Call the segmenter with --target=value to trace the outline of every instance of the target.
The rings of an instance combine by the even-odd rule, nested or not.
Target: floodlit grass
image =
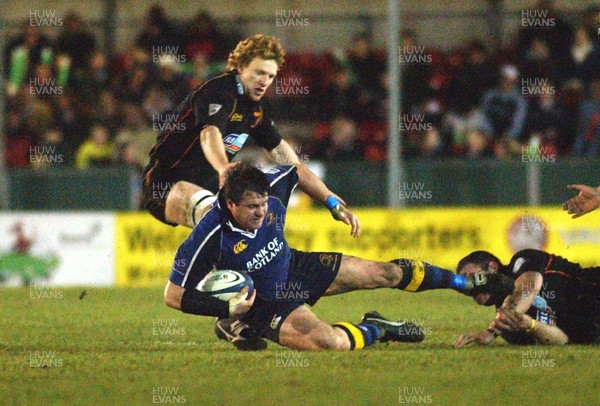
[[[83,299],[79,298],[83,289],[54,288],[43,292],[38,288],[0,289],[0,404],[47,405],[57,404],[128,405],[156,404],[225,405],[384,405],[407,404],[480,405],[542,404],[547,405],[591,405],[600,403],[599,369],[600,349],[587,346],[545,347],[510,347],[499,338],[490,348],[453,349],[452,343],[462,332],[486,328],[494,312],[488,308],[478,308],[470,299],[453,292],[436,291],[414,294],[390,290],[359,292],[322,299],[313,310],[322,318],[330,322],[345,321],[358,322],[365,311],[376,309],[387,317],[414,320],[426,330],[427,338],[420,344],[378,344],[366,350],[349,353],[335,352],[295,352],[271,343],[266,351],[255,353],[238,352],[228,343],[217,340],[213,333],[213,319],[187,315],[167,308],[162,303],[162,288],[87,289]]]

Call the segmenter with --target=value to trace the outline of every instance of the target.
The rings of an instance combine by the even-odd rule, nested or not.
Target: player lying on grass
[[[503,265],[497,257],[487,251],[475,251],[464,258],[458,263],[457,272],[461,275],[481,274],[482,270],[487,275],[502,274],[514,280],[514,289],[508,289],[506,295],[481,293],[472,296],[478,304],[488,306],[495,305],[497,309],[496,317],[485,331],[465,333],[455,341],[455,347],[463,347],[471,343],[487,345],[500,334],[510,344],[537,344],[600,343],[599,317],[600,313],[600,268],[583,268],[578,264],[545,252],[531,249],[526,249],[515,254],[508,265]]]
[[[355,216],[336,200],[328,188],[303,166],[281,166],[262,171],[244,163],[230,169],[216,202],[195,227],[187,240],[179,247],[171,274],[165,290],[165,301],[168,306],[187,313],[224,318],[236,315],[261,335],[284,346],[301,350],[341,350],[360,349],[378,341],[419,341],[424,338],[421,329],[409,323],[388,321],[375,312],[367,313],[359,324],[344,322],[331,325],[319,319],[305,304],[314,305],[321,297],[363,289],[372,289],[386,287],[415,292],[439,288],[448,288],[463,292],[485,290],[490,285],[474,286],[472,277],[461,276],[423,262],[400,259],[382,263],[331,252],[303,252],[290,249],[284,237],[284,225],[289,197],[295,187],[299,186],[312,198],[344,213],[350,220]],[[244,301],[239,295],[228,302],[221,301],[195,289],[198,284],[212,269],[227,269],[247,271],[254,281],[255,293]],[[237,347],[241,349],[260,349],[265,347],[259,342],[239,337]]]
[[[573,214],[572,218],[578,218],[600,207],[600,186],[595,188],[584,185],[569,185],[568,189],[580,191],[578,195],[570,199],[563,204],[563,210],[567,210],[569,214]]]

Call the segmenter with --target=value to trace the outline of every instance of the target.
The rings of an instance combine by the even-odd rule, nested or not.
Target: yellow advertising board
[[[171,227],[160,222],[147,213],[119,213],[116,217],[115,237],[116,261],[115,267],[116,273],[116,284],[120,286],[142,286],[162,284],[166,284],[174,261],[175,254],[179,246],[188,236],[191,230],[185,227]]]
[[[600,266],[600,213],[592,213],[584,217],[574,220],[559,208],[512,207],[508,208],[439,208],[394,210],[374,209],[357,211],[363,230],[360,238],[354,239],[348,235],[348,228],[332,220],[328,212],[289,212],[286,221],[288,243],[293,247],[306,250],[331,250],[375,260],[386,261],[397,258],[419,259],[453,270],[462,257],[475,250],[487,250],[497,255],[506,264],[512,255],[520,249],[529,248],[541,249],[562,256],[586,266]]]
[[[327,210],[296,210],[288,212],[286,220],[286,239],[292,248],[309,251],[335,251],[379,261],[387,261],[398,258],[418,259],[454,270],[459,259],[474,250],[489,250],[506,263],[515,252],[524,248],[533,248],[545,250],[586,266],[600,266],[600,213],[595,212],[573,221],[561,208],[540,208],[522,207],[500,208],[451,208],[439,207],[422,209],[413,208],[401,210],[373,209],[355,210],[362,224],[362,236],[356,239],[349,236],[349,227],[333,220]],[[118,285],[138,286],[166,284],[178,245],[186,239],[190,232],[187,228],[166,226],[145,213],[122,213],[117,216],[116,237],[116,277]]]

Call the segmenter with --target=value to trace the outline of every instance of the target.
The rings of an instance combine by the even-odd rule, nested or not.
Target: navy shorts
[[[214,170],[193,168],[194,167],[184,167],[173,170],[158,168],[152,162],[144,169],[142,186],[143,194],[143,207],[147,209],[155,218],[166,224],[173,226],[177,226],[177,224],[171,223],[166,220],[165,211],[167,197],[174,184],[180,181],[184,181],[189,182],[209,190],[215,194],[218,190],[218,176]]]
[[[341,264],[342,254],[330,252],[303,252],[292,249],[292,262],[287,281],[276,287],[276,300],[267,302],[257,299],[249,312],[242,316],[241,320],[252,326],[258,334],[278,343],[280,329],[283,323],[292,311],[306,303],[313,306],[327,290],[336,278]]]

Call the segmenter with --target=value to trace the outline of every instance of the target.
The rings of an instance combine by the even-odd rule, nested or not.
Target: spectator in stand
[[[136,162],[140,162],[142,166],[146,166],[148,162],[150,149],[155,145],[157,133],[149,126],[147,117],[144,114],[141,107],[131,103],[128,103],[123,105],[124,119],[124,126],[118,132],[115,138],[116,144],[120,146],[123,151],[127,150],[128,157],[133,152],[127,148],[123,147],[127,144],[132,144],[135,146]]]
[[[413,107],[422,103],[428,94],[428,80],[430,72],[430,68],[429,64],[417,63],[409,58],[405,58],[401,68],[403,96],[402,99],[402,111],[407,113],[411,112]],[[401,46],[400,53],[402,55],[428,56],[427,52],[420,52],[424,48],[419,48],[415,31],[409,29],[401,30],[400,37]]]
[[[337,161],[359,159],[363,158],[363,153],[362,146],[358,138],[358,130],[354,121],[347,117],[342,116],[338,116],[331,121],[328,127],[315,141],[312,146],[313,150],[311,155],[317,160],[332,161]]]
[[[571,154],[577,135],[577,129],[579,125],[579,117],[580,107],[585,97],[585,91],[582,82],[577,79],[571,79],[563,84],[559,91],[560,99],[560,103],[564,111],[563,122],[563,126],[566,130],[563,135],[558,144],[560,151],[564,154]]]
[[[359,117],[366,113],[364,105],[361,105],[359,100],[361,92],[359,86],[352,82],[350,69],[346,67],[337,67],[330,82],[326,86],[320,98],[322,105],[322,119],[328,121],[337,116]]]
[[[104,125],[96,124],[91,129],[89,138],[81,145],[76,154],[76,167],[79,169],[86,169],[92,167],[106,167],[110,165],[113,157],[114,148],[110,138],[110,134],[108,130]]]
[[[600,80],[595,80],[591,82],[590,91],[590,96],[581,103],[579,114],[579,122],[578,133],[573,152],[574,155],[591,157],[598,157],[600,153]]]
[[[493,131],[491,125],[484,114],[481,110],[478,105],[473,105],[465,110],[463,105],[458,105],[463,108],[457,108],[448,112],[442,119],[441,126],[441,130],[450,145],[449,150],[454,155],[463,155],[468,148],[467,134],[472,131],[477,131],[482,132],[485,136],[489,138]]]
[[[150,85],[151,79],[149,75],[149,68],[146,66],[138,65],[133,67],[133,69],[125,74],[119,91],[117,94],[121,100],[120,101],[141,104],[144,97]]]
[[[466,85],[469,94],[465,95],[469,108],[480,103],[479,102],[487,90],[489,90],[494,82],[494,68],[490,62],[488,53],[482,42],[478,41],[472,41],[467,50],[466,63],[463,71],[466,78],[468,78]]]
[[[4,52],[5,73],[8,79],[7,88],[7,95],[14,96],[18,93],[20,86],[27,83],[29,77],[31,77],[36,66],[40,64],[51,65],[53,56],[53,50],[49,39],[40,32],[40,28],[30,24],[28,19],[21,24],[21,33],[9,40]]]
[[[149,10],[142,31],[137,38],[136,44],[144,50],[148,55],[163,54],[165,49],[175,49],[178,55],[184,52],[181,46],[180,34],[176,28],[166,17],[164,9],[161,5],[153,4]]]
[[[58,128],[50,128],[43,136],[39,145],[37,146],[37,150],[44,152],[41,154],[38,153],[30,154],[30,166],[34,169],[42,169],[52,167],[61,167],[73,164],[68,159],[74,155],[71,152],[65,142],[64,136]]]
[[[88,78],[87,70],[89,69],[91,57],[96,49],[96,40],[92,34],[84,30],[81,18],[76,12],[71,12],[65,17],[62,31],[56,42],[57,46],[57,55],[68,56],[68,62],[65,68],[70,65],[70,71],[69,75],[71,82],[84,83]]]
[[[564,69],[569,59],[569,51],[573,30],[571,24],[556,10],[553,0],[539,0],[534,8],[527,11],[538,12],[537,16],[525,17],[525,22],[521,21],[521,28],[516,46],[519,62],[522,67],[527,53],[531,49],[531,45],[534,39],[541,39],[550,47],[550,55],[552,62],[559,70],[557,79],[564,77],[568,74],[568,70]]]
[[[5,161],[7,168],[24,168],[29,166],[30,162],[30,148],[33,144],[32,140],[35,136],[26,127],[18,110],[8,110],[6,117],[5,129],[3,135],[6,144],[4,154]]]
[[[211,71],[208,63],[208,59],[204,55],[200,53],[192,59],[192,66],[193,70],[191,79],[188,86],[189,89],[193,88],[203,83],[210,78]]]
[[[570,77],[574,77],[580,79],[583,83],[585,88],[589,89],[591,80],[600,78],[600,47],[590,38],[589,33],[585,27],[582,26],[576,29],[571,50],[570,68],[569,71]]]
[[[108,90],[105,90],[100,94],[91,119],[95,122],[97,122],[104,126],[113,134],[122,126],[122,120],[121,103],[114,93]]]
[[[481,96],[477,97],[476,93],[471,88],[471,83],[475,78],[471,77],[466,71],[465,56],[463,52],[458,50],[453,50],[446,58],[447,63],[444,69],[444,76],[446,76],[443,80],[447,82],[444,94],[445,105],[450,109],[458,109],[462,110],[467,109],[470,105],[478,102]]]
[[[467,131],[466,136],[466,156],[470,158],[493,157],[492,145],[492,141],[488,134],[480,129],[476,128],[472,128]]]
[[[181,66],[178,62],[173,59],[165,58],[159,62],[159,67],[157,76],[153,81],[153,86],[148,90],[147,95],[151,89],[156,87],[170,102],[176,104],[182,101],[187,94],[192,89],[188,87],[188,79],[183,75],[179,73]]]
[[[146,116],[151,117],[153,121],[162,113],[168,112],[173,109],[176,105],[160,87],[156,85],[152,85],[148,90],[142,104],[142,107]]]
[[[377,53],[372,44],[372,39],[370,35],[366,33],[361,33],[354,36],[352,42],[352,46],[348,51],[347,60],[350,68],[357,81],[357,84],[368,93],[371,98],[380,92],[384,91],[380,85],[379,76],[385,69],[385,63]]]
[[[565,112],[563,108],[557,101],[556,92],[556,88],[552,82],[548,82],[540,86],[535,96],[530,99],[527,129],[530,138],[535,136],[539,138],[544,151],[554,151],[553,154],[558,154],[559,145],[563,142],[564,134],[568,129],[564,127],[565,117]]]
[[[230,49],[235,48],[235,43],[231,43],[227,36],[222,35],[218,28],[215,20],[205,11],[200,11],[192,21],[184,36],[183,45],[186,57],[192,60],[199,54],[204,55],[210,63],[219,62],[226,58]]]
[[[59,132],[63,135],[66,153],[65,161],[70,164],[74,161],[74,154],[85,139],[85,135],[88,131],[89,113],[85,107],[81,108],[82,103],[76,99],[72,92],[67,91],[60,97],[53,99],[53,111],[54,115],[53,120],[54,124]]]
[[[524,78],[543,80],[548,80],[557,83],[561,80],[561,67],[553,61],[552,62],[550,48],[547,42],[542,38],[534,38],[531,43],[529,48],[525,53],[522,68]]]
[[[100,93],[109,86],[109,71],[107,62],[104,54],[99,51],[95,51],[90,58],[89,69],[84,81],[77,84],[76,89],[81,92],[83,99],[87,105],[91,105],[97,98]]]
[[[519,71],[512,65],[504,65],[501,69],[501,79],[498,87],[487,92],[484,96],[482,104],[483,110],[492,127],[494,140],[506,139],[510,146],[510,150],[514,152],[520,152],[520,147],[518,140],[522,136],[526,121],[528,107],[527,102],[522,93],[521,87],[517,85],[519,77]]]
[[[422,141],[419,146],[419,150],[421,157],[429,158],[438,157],[442,155],[444,151],[444,142],[441,134],[438,128],[433,126],[427,129],[423,135]]]

